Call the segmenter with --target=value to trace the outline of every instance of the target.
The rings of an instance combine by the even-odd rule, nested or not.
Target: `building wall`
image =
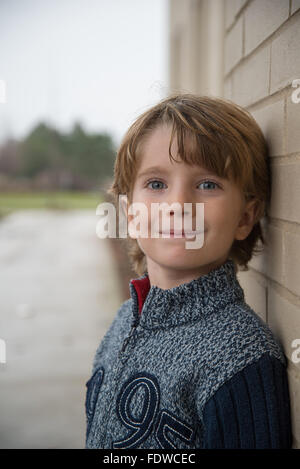
[[[224,5],[223,1],[217,0],[169,0],[169,6],[170,28],[170,48],[169,81],[170,89],[171,93],[179,91],[202,93],[223,96],[223,66],[224,20]]]
[[[204,94],[220,95],[235,102],[250,111],[262,129],[269,145],[272,183],[272,198],[262,224],[268,244],[263,253],[254,257],[249,264],[249,271],[237,273],[244,290],[247,302],[269,325],[282,344],[288,361],[288,373],[292,411],[293,448],[300,448],[300,0],[210,0],[223,19],[223,40],[217,34],[215,43],[213,33],[218,26],[218,21],[212,22],[210,8],[206,0],[190,1],[181,1],[170,0],[170,46],[171,50],[170,85],[182,90]],[[187,20],[197,10],[198,29],[205,23],[208,42],[214,42],[205,46],[191,29]],[[201,69],[206,66],[211,70],[211,61],[215,62],[214,71],[223,70],[221,84],[215,79],[210,86],[211,76],[201,74]],[[174,34],[180,37],[180,49],[176,50],[178,43],[173,41]],[[208,51],[214,48],[219,52],[213,59]],[[298,79],[299,93],[291,84]],[[185,5],[184,12],[180,12],[181,3]],[[182,71],[186,64],[191,65]]]

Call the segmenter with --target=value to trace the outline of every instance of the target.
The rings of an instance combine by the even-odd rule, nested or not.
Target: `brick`
[[[287,152],[290,153],[296,152],[300,152],[300,103],[293,103],[290,97],[287,101]],[[300,77],[300,69],[299,71],[299,79]],[[293,92],[296,88],[292,88]]]
[[[300,442],[296,440],[295,436],[293,439],[293,444],[292,449],[300,449]]]
[[[283,273],[285,258],[284,260],[283,243],[283,234],[282,230],[272,225],[268,225],[266,232],[266,240],[268,244],[265,248],[264,256],[266,260],[264,261],[266,275],[277,282],[283,284]]]
[[[300,164],[296,162],[288,164],[272,166],[272,189],[270,209],[271,216],[272,216],[293,222],[300,223],[300,217],[298,201],[300,196],[300,188],[299,184],[300,172]]]
[[[267,142],[269,146],[269,152],[270,156],[277,156],[285,154],[284,135],[284,100],[281,100],[274,103],[269,104],[258,110],[251,113],[257,122],[263,132]]]
[[[285,354],[288,359],[288,376],[290,396],[292,421],[293,445],[294,448],[299,447],[297,440],[300,441],[300,422],[298,417],[300,414],[300,365],[293,362],[292,355],[295,349],[292,345],[293,340],[300,337],[300,307],[290,302],[280,294],[270,285],[268,288],[268,324],[275,335],[283,347]]]
[[[284,285],[291,291],[300,297],[300,284],[299,280],[300,276],[300,235],[293,233],[289,232],[285,232],[284,235],[285,266],[284,279]],[[297,204],[297,200],[295,200],[295,204]]]
[[[254,0],[245,11],[245,56],[253,50],[268,37],[288,18],[289,12],[289,0]]]
[[[271,197],[269,210],[269,214],[271,217],[278,218],[292,222],[300,223],[300,213],[299,209],[300,191],[299,181],[300,177],[300,163],[294,162],[289,164],[271,165],[272,180]]]
[[[270,46],[266,46],[248,60],[240,64],[233,72],[233,101],[242,106],[247,106],[252,104],[268,95],[269,74],[270,60]]]
[[[240,0],[240,9],[246,4],[248,0]]]
[[[243,33],[242,20],[241,16],[235,25],[234,25],[232,29],[228,34],[225,40],[225,75],[241,60],[242,56],[242,52],[243,40],[242,35]]]
[[[225,28],[227,29],[234,23],[235,19],[236,16],[242,5],[242,4],[241,0],[225,0]]]
[[[284,263],[283,242],[283,232],[278,228],[270,224],[263,228],[263,232],[265,239],[266,243],[263,250],[260,254],[254,255],[248,263],[249,267],[257,271],[263,275],[272,279],[279,283],[283,282]],[[261,246],[261,242],[259,242],[258,246]],[[275,251],[276,255],[273,255]]]
[[[253,309],[258,316],[266,322],[266,287],[265,282],[260,279],[258,274],[253,271],[249,269],[250,270],[245,272],[239,271],[237,277],[244,291],[246,303]]]
[[[292,346],[292,342],[296,339],[300,339],[300,307],[292,303],[285,298],[270,285],[268,287],[268,310],[267,314],[268,320],[268,324],[282,345],[286,356],[292,363],[293,359],[292,355],[295,350]],[[300,364],[299,367],[299,374],[300,372]]]
[[[267,275],[267,250],[265,245],[264,248],[262,252],[258,254],[253,255],[252,259],[248,262],[249,267],[250,267],[264,275]],[[259,241],[258,245],[261,246],[261,242]]]
[[[290,20],[291,24],[285,30],[281,35],[272,42],[271,57],[271,94],[283,88],[292,83],[293,79],[300,78],[300,56],[299,52],[300,34],[300,16],[298,15]]]
[[[290,398],[291,411],[292,429],[292,433],[294,438],[293,445],[294,450],[299,446],[298,442],[300,441],[300,421],[299,417],[300,413],[300,373],[297,373],[293,367],[289,366],[287,371],[288,373],[289,390]]]
[[[300,0],[292,0],[292,3],[291,14],[295,13],[300,7]]]
[[[229,77],[224,81],[224,98],[230,100],[232,99],[232,79],[233,78]]]

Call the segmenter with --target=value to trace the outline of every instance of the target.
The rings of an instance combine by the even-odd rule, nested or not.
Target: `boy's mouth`
[[[170,235],[168,236],[173,237],[182,238],[180,237],[192,238],[199,234],[203,233],[203,231],[202,230],[186,231],[182,230],[180,231],[169,229],[171,230],[164,230],[159,232],[160,235],[164,234],[166,235]]]

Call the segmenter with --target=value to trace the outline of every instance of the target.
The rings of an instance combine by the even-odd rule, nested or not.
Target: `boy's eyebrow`
[[[148,168],[144,171],[139,174],[138,173],[138,178],[139,178],[146,175],[151,174],[158,173],[158,172],[167,174],[169,172],[165,168],[157,166],[153,166]]]
[[[165,168],[158,166],[154,166],[148,168],[142,172],[138,174],[137,179],[138,179],[146,175],[159,173],[168,174],[169,171]],[[199,166],[199,169],[196,169],[195,172],[210,174],[214,174],[214,173],[208,170],[204,169],[201,169]]]

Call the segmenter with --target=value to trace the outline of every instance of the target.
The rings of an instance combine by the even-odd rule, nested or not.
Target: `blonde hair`
[[[107,193],[112,196],[118,214],[118,197],[123,194],[127,195],[129,204],[131,203],[133,189],[141,155],[141,145],[145,138],[159,125],[168,124],[172,126],[172,131],[169,149],[169,157],[174,160],[171,151],[172,142],[176,134],[179,156],[185,163],[201,165],[221,177],[229,179],[235,182],[244,194],[246,201],[253,199],[257,200],[255,223],[249,235],[243,240],[234,240],[228,257],[248,271],[248,263],[252,256],[262,250],[255,245],[259,239],[266,244],[262,231],[260,220],[265,214],[266,206],[270,197],[270,176],[267,162],[268,152],[267,144],[261,130],[250,113],[231,101],[219,98],[189,94],[176,94],[165,98],[138,117],[125,134],[118,151],[114,167],[114,180]],[[125,240],[132,269],[141,277],[147,270],[146,259],[136,240],[129,237]]]

